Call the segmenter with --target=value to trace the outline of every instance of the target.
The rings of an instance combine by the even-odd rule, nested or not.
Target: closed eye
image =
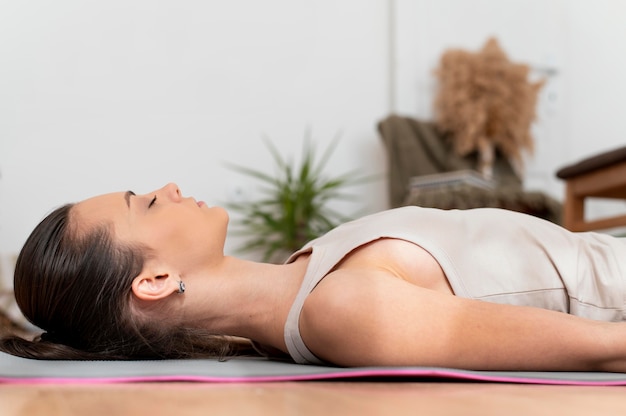
[[[151,201],[148,206],[148,208],[152,207],[156,202],[157,199],[156,194]]]

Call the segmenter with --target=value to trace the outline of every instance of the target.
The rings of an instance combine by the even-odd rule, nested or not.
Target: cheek
[[[177,231],[180,229],[173,224],[166,221],[161,221],[151,226],[145,226],[140,230],[136,230],[138,231],[137,235],[140,242],[153,250],[159,251],[170,250],[174,247],[180,246],[184,244],[181,238],[184,234]]]
[[[223,244],[226,234],[226,222],[222,217],[215,215],[209,217],[192,215],[178,216],[176,220],[172,222],[171,217],[161,218],[142,230],[142,242],[151,248],[165,255],[170,255],[182,260],[187,260],[219,250],[223,251]]]
[[[155,244],[163,250],[183,258],[189,256],[194,256],[199,252],[205,251],[210,243],[210,236],[205,229],[191,223],[185,223],[181,224],[174,224],[162,228],[154,233],[152,238]]]

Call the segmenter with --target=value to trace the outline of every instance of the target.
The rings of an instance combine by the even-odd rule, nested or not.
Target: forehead
[[[129,210],[125,196],[125,192],[115,192],[94,197],[81,201],[75,205],[73,211],[76,220],[81,228],[108,223],[113,225],[117,233],[124,230],[124,226],[127,222]]]

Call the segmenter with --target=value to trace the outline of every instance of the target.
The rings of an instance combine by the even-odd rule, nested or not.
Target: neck
[[[286,351],[283,333],[288,313],[300,287],[308,261],[303,259],[287,265],[278,265],[252,262],[225,256],[222,262],[216,267],[186,278],[187,290],[185,294],[184,319],[188,322],[192,322],[215,333],[243,337]]]

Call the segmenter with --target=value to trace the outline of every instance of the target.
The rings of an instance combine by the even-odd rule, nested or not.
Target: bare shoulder
[[[388,348],[396,341],[406,336],[412,323],[423,322],[419,327],[434,325],[426,314],[430,303],[454,297],[417,286],[398,278],[387,272],[374,269],[340,269],[327,276],[309,296],[304,305],[300,319],[300,330],[305,344],[318,358],[340,365],[350,366],[373,364],[393,364],[396,354],[403,354],[402,347],[395,350]]]
[[[328,275],[306,299],[301,313],[299,325],[301,334],[306,345],[319,358],[338,364],[343,364],[340,359],[339,351],[345,348],[353,349],[350,340],[345,337],[344,333],[373,323],[368,321],[373,286],[368,283],[376,284],[378,279],[373,279],[365,275],[355,278],[353,271],[338,270]]]

